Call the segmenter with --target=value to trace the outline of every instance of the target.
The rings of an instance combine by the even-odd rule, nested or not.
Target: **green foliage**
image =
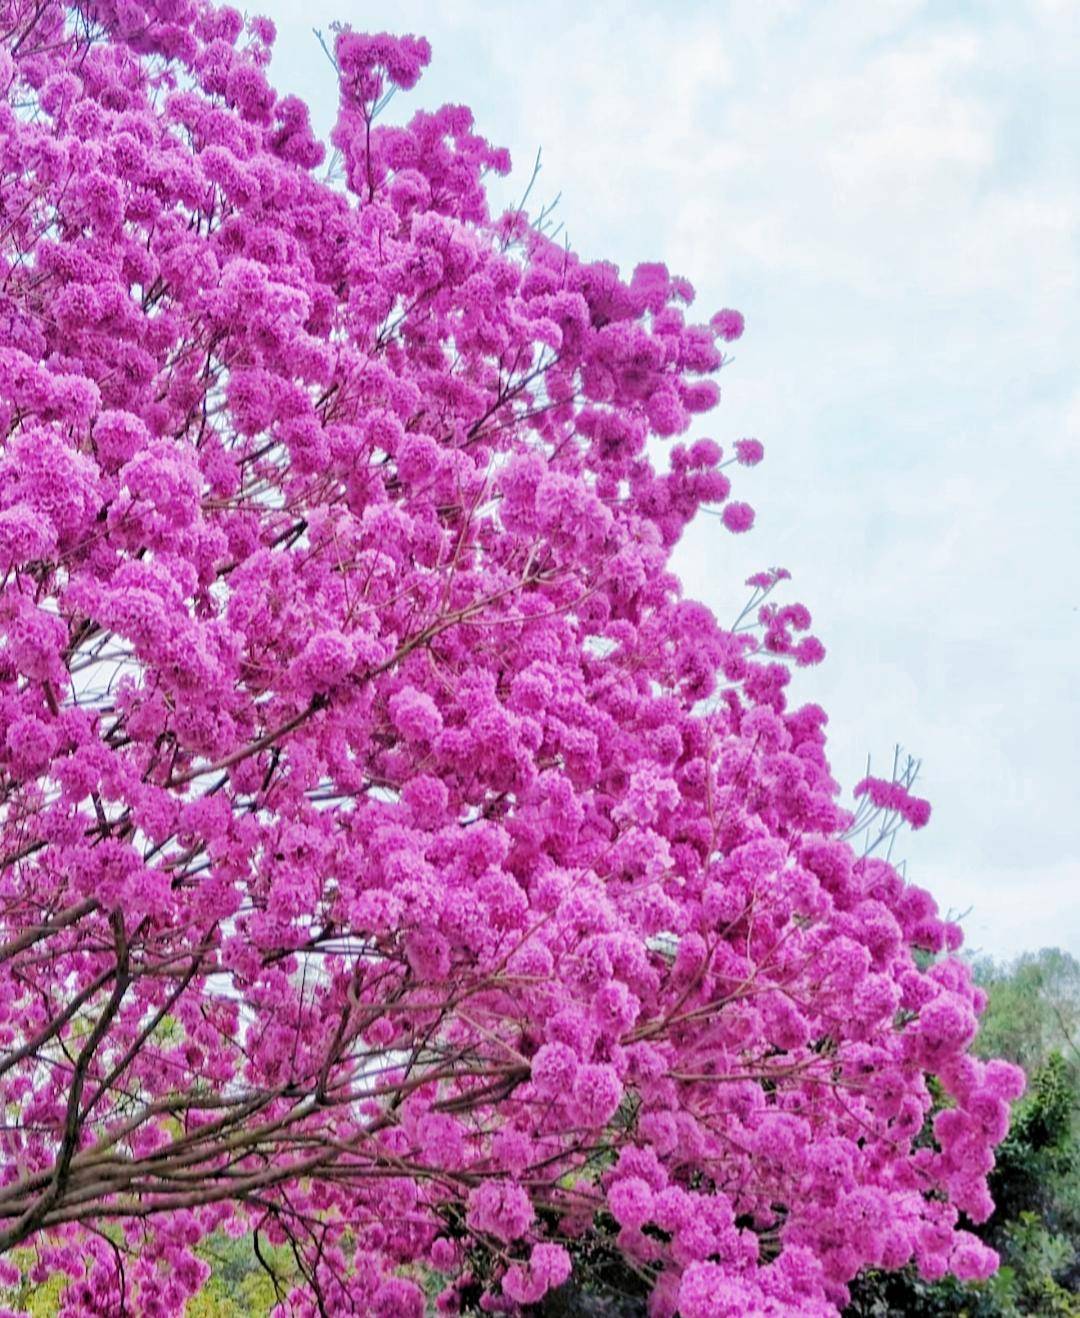
[[[270,1313],[277,1300],[273,1280],[255,1255],[251,1234],[235,1239],[221,1233],[207,1239],[198,1249],[200,1256],[211,1266],[212,1274],[207,1286],[187,1304],[187,1318],[259,1318]],[[31,1282],[30,1273],[36,1261],[35,1249],[16,1250],[10,1258],[24,1274],[21,1285],[10,1288],[0,1287],[0,1306],[27,1313],[33,1318],[54,1318],[59,1312],[66,1280],[57,1274],[41,1285]],[[285,1293],[298,1279],[295,1263],[287,1247],[273,1247],[261,1242],[262,1255],[279,1276],[279,1283]]]
[[[1032,1078],[1029,1093],[1014,1112],[1011,1130],[997,1152],[997,1164],[990,1180],[997,1209],[989,1227],[992,1233],[1001,1235],[1012,1221],[1019,1221],[1023,1215],[1046,1215],[1051,1219],[1060,1218],[1066,1203],[1062,1193],[1071,1188],[1075,1194],[1075,1179],[1080,1166],[1080,1151],[1076,1142],[1077,1096],[1070,1070],[1060,1053],[1053,1053]],[[1080,1228],[1080,1222],[1073,1220],[1070,1225]]]
[[[975,1052],[985,1057],[1004,1057],[1021,1065],[1030,1075],[1044,1065],[1052,1052],[1058,1051],[1075,1067],[1080,1061],[1080,960],[1059,949],[1052,948],[1024,954],[1008,965],[985,958],[975,961],[973,968],[976,981],[990,996],[975,1045]]]
[[[61,1275],[55,1274],[44,1283],[38,1284],[31,1281],[29,1275],[37,1259],[36,1250],[31,1248],[13,1250],[9,1260],[22,1271],[23,1277],[21,1284],[15,1287],[0,1287],[0,1306],[29,1313],[34,1318],[54,1318],[59,1311],[62,1295],[67,1283]]]
[[[1008,1307],[1008,1296],[1014,1281],[1006,1268],[988,1283],[975,1285],[963,1284],[950,1277],[934,1283],[923,1281],[912,1267],[896,1273],[872,1272],[862,1275],[852,1287],[852,1301],[845,1313],[860,1318],[891,1318],[895,1315],[910,1315],[916,1318],[1009,1318],[1017,1311]]]
[[[187,1303],[186,1318],[249,1318],[270,1313],[278,1299],[273,1279],[256,1254],[252,1234],[235,1238],[219,1233],[207,1239],[197,1251],[213,1270],[207,1287]],[[284,1293],[299,1280],[294,1259],[286,1246],[273,1247],[261,1240],[259,1253],[277,1276],[279,1286]]]

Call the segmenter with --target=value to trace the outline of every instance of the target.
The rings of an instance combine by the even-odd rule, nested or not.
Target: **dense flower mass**
[[[653,263],[624,276],[547,238],[521,210],[491,216],[482,178],[510,167],[459,105],[385,123],[389,92],[415,86],[431,53],[422,38],[337,33],[340,106],[330,166],[303,104],[267,82],[273,24],[198,0],[0,0],[0,1103],[0,1286],[57,1280],[63,1315],[178,1314],[207,1281],[208,1237],[245,1235],[273,1275],[282,1313],[421,1315],[435,1290],[439,1312],[516,1312],[565,1282],[582,1257],[618,1257],[645,1284],[655,1316],[834,1315],[866,1266],[982,1277],[995,1259],[962,1225],[991,1213],[986,1181],[1021,1075],[967,1054],[982,1002],[932,899],[850,834],[825,755],[824,711],[787,702],[790,668],[823,658],[805,607],[774,600],[785,571],[756,574],[749,609],[730,630],[682,593],[669,554],[702,506],[742,533],[754,518],[721,468],[760,461],[757,440],[663,444],[716,404],[722,348],[745,328],[736,310],[694,321],[692,286]],[[902,781],[866,780],[864,806],[921,827],[930,809]]]

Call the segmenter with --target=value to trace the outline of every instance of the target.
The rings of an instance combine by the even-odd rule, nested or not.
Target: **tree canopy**
[[[519,1311],[543,1300],[593,1260],[618,1261],[658,1315],[836,1314],[863,1268],[985,1278],[997,1255],[968,1228],[994,1211],[986,1180],[1024,1079],[1013,1064],[971,1053],[984,995],[929,893],[905,881],[883,854],[896,827],[928,822],[909,769],[860,783],[858,811],[844,809],[825,754],[825,711],[788,703],[790,668],[822,659],[806,607],[784,600],[786,571],[755,574],[749,607],[732,627],[683,595],[670,552],[700,508],[737,534],[753,522],[728,473],[762,458],[757,440],[673,442],[717,403],[725,346],[744,330],[735,310],[692,318],[693,286],[656,263],[632,271],[581,258],[518,209],[490,215],[483,177],[510,167],[459,105],[388,122],[391,93],[415,86],[431,53],[423,38],[338,32],[332,48],[341,96],[330,171],[303,104],[267,82],[273,24],[197,0],[0,0],[0,1104],[0,1279],[15,1305],[47,1287],[64,1315],[195,1313],[211,1291],[211,1263],[244,1241],[281,1313],[419,1318],[434,1292],[439,1311]]]

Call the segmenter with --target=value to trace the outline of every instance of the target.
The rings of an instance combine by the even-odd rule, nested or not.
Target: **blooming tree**
[[[802,605],[774,603],[781,571],[752,578],[752,605],[733,629],[684,597],[668,562],[684,526],[706,505],[735,533],[753,522],[722,468],[760,460],[758,441],[676,443],[659,466],[649,437],[674,438],[716,404],[723,345],[743,331],[736,311],[688,321],[692,286],[655,264],[621,275],[552,241],[519,210],[491,217],[482,178],[510,167],[458,105],[384,124],[389,93],[413,87],[430,55],[425,40],[337,33],[336,181],[303,104],[267,83],[273,24],[197,0],[0,0],[0,1248],[0,1286],[61,1276],[63,1315],[178,1314],[207,1281],[200,1243],[221,1232],[246,1238],[275,1281],[282,1312],[419,1318],[436,1289],[438,1310],[516,1312],[562,1284],[585,1249],[612,1251],[640,1278],[656,1315],[835,1314],[859,1269],[917,1264],[925,1276],[984,1276],[996,1260],[959,1222],[990,1214],[985,1178],[1023,1080],[1013,1067],[968,1056],[981,997],[953,952],[960,933],[869,844],[865,825],[927,822],[909,779],[867,780],[858,817],[843,810],[824,755],[823,711],[786,703],[790,669],[822,658]]]

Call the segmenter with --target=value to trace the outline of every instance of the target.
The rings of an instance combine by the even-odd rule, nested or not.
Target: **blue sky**
[[[759,510],[755,531],[737,539],[704,517],[679,547],[676,564],[690,592],[728,619],[742,606],[744,577],[762,566],[787,566],[830,655],[800,680],[798,694],[828,708],[834,772],[848,788],[863,774],[867,752],[884,769],[897,741],[923,759],[922,787],[936,808],[929,828],[904,842],[909,874],[964,918],[969,946],[999,955],[1055,944],[1080,954],[1080,703],[1075,695],[1080,641],[1080,96],[1076,82],[1080,5],[1073,0],[801,0],[491,3],[475,0],[405,0],[379,7],[334,0],[256,0],[280,27],[273,81],[307,99],[324,135],[336,111],[333,75],[310,30],[341,18],[360,28],[421,32],[433,43],[433,65],[417,89],[391,106],[390,118],[448,101],[472,105],[481,132],[512,151],[516,169],[505,198],[516,197],[542,147],[536,201],[562,194],[558,212],[577,251],[630,268],[640,260],[662,260],[695,283],[702,318],[724,305],[742,309],[748,326],[722,376],[723,404],[699,429],[725,444],[751,434],[766,444],[766,461],[735,486]]]

